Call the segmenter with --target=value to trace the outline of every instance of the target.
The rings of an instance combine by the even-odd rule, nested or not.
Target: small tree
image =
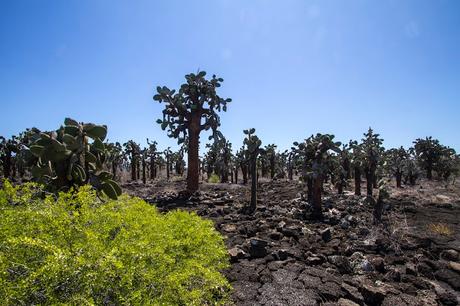
[[[185,141],[186,136],[188,139],[188,160],[187,183],[187,190],[191,192],[198,190],[199,184],[199,140],[201,131],[212,129],[213,134],[210,138],[219,138],[222,134],[217,130],[220,125],[220,119],[217,112],[226,111],[227,107],[227,103],[231,102],[231,99],[223,99],[217,93],[216,89],[221,86],[223,79],[217,78],[214,74],[211,80],[205,79],[206,72],[202,71],[197,74],[192,73],[185,76],[187,82],[181,85],[179,91],[171,90],[166,87],[157,87],[157,94],[152,98],[161,103],[165,103],[165,108],[163,111],[163,119],[156,120],[164,131],[168,127],[168,137],[177,138],[179,144]]]

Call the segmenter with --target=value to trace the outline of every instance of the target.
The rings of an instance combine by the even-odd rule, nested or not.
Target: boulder
[[[327,228],[321,231],[320,232],[321,237],[324,242],[329,242],[332,238],[331,228]]]
[[[333,255],[335,256],[330,256],[328,257],[328,261],[332,264],[336,266],[337,270],[342,274],[348,274],[352,272],[353,270],[347,257],[343,256]]]
[[[451,249],[449,250],[445,250],[441,252],[440,257],[445,260],[452,261],[458,261],[460,258],[459,253],[455,250]]]
[[[258,239],[251,239],[249,243],[249,252],[252,258],[262,258],[268,255],[267,246],[268,248],[268,242],[264,240]]]
[[[240,259],[241,259],[245,258],[247,254],[243,250],[238,247],[235,247],[229,250],[228,249],[228,254],[229,252],[231,262],[236,262]]]
[[[360,291],[363,296],[365,302],[370,305],[380,305],[383,301],[386,295],[386,293],[384,289],[366,284],[364,284],[360,287]]]

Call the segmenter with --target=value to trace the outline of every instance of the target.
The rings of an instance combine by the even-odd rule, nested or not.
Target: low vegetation
[[[124,195],[117,200],[106,199],[102,202],[88,185],[75,192],[61,192],[57,198],[51,194],[45,195],[37,185],[30,183],[14,187],[6,181],[0,195],[0,299],[4,305],[64,304],[83,305],[138,305],[142,304],[169,305],[200,305],[225,303],[229,292],[229,285],[219,271],[228,266],[228,256],[221,236],[214,229],[211,221],[206,221],[194,214],[181,211],[174,211],[160,215],[155,208],[142,200]]]

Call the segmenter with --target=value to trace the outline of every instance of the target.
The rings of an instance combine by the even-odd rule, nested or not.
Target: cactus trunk
[[[261,173],[262,171],[261,175],[262,177],[266,177],[267,173],[266,165],[264,159],[262,159],[261,164]]]
[[[155,158],[153,154],[150,159],[150,179],[153,180],[154,180],[156,176],[156,173]]]
[[[361,195],[361,171],[359,167],[355,167],[354,172],[355,190],[355,195]]]
[[[398,171],[396,174],[396,186],[397,188],[401,188],[402,186],[401,187],[402,176],[402,172]]]
[[[169,153],[166,158],[166,164],[167,180],[171,179],[170,178],[170,168]]]
[[[432,165],[430,162],[427,167],[427,178],[428,180],[432,180]]]
[[[313,197],[313,179],[309,177],[307,179],[307,201],[310,202],[312,201]]]
[[[136,162],[133,158],[131,161],[131,178],[134,182],[136,179]]]
[[[187,181],[187,190],[190,192],[194,192],[198,190],[199,186],[199,142],[200,126],[201,114],[197,112],[191,114],[189,130],[188,158]]]
[[[321,219],[323,215],[322,214],[322,201],[321,197],[322,183],[322,178],[319,176],[313,179],[312,208],[313,206],[313,217],[316,219]]]
[[[381,223],[384,203],[383,202],[383,197],[379,194],[377,201],[375,202],[374,209],[374,225],[379,224]]]
[[[146,184],[146,162],[144,156],[142,159],[142,178],[143,184]]]
[[[8,150],[3,158],[3,170],[4,178],[8,178],[10,177],[11,163],[11,152],[9,151]]]
[[[270,171],[271,179],[273,180],[275,176],[275,161],[274,157],[271,157],[270,162]]]
[[[251,213],[255,211],[256,210],[257,200],[257,173],[256,175],[257,169],[257,163],[256,158],[251,158],[251,194],[250,211]]]
[[[243,179],[243,184],[246,185],[247,185],[248,179],[248,171],[247,166],[246,164],[242,164],[241,167]]]
[[[373,193],[374,179],[375,174],[373,170],[372,172],[372,168],[366,171],[366,175],[367,191],[367,195],[368,197],[372,197]]]

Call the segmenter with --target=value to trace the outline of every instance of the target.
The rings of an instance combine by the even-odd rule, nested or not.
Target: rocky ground
[[[420,185],[391,191],[391,197],[386,204],[383,224],[379,226],[372,225],[372,209],[363,197],[355,196],[349,191],[340,196],[327,187],[324,198],[325,221],[316,223],[304,216],[308,205],[301,195],[303,188],[299,183],[284,181],[264,182],[260,183],[258,208],[254,215],[244,215],[239,212],[249,199],[249,187],[233,184],[202,184],[200,192],[188,198],[179,193],[185,186],[183,181],[166,182],[161,181],[153,184],[127,183],[123,185],[126,192],[142,197],[164,211],[177,208],[192,210],[202,216],[213,220],[217,229],[225,236],[232,264],[226,275],[234,287],[233,298],[236,305],[447,305],[458,305],[460,301],[460,186],[447,188],[439,183],[424,182]]]

